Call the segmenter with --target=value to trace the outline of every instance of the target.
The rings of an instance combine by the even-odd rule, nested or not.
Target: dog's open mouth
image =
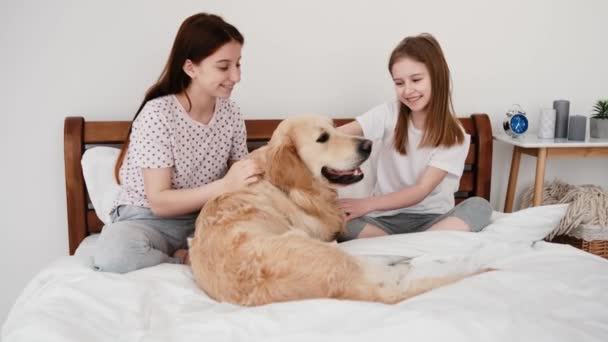
[[[360,168],[356,168],[351,170],[340,170],[334,169],[324,166],[321,170],[322,175],[331,183],[336,184],[341,184],[346,185],[355,183],[363,179],[364,175]]]

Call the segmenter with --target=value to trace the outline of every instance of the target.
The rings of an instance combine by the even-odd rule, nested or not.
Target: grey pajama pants
[[[112,224],[105,225],[96,243],[94,258],[94,266],[97,270],[109,272],[124,273],[147,267],[155,266],[161,263],[181,263],[181,259],[170,257],[178,249],[187,247],[186,241],[188,236],[194,232],[194,226],[197,215],[195,214],[167,218],[155,216],[150,209],[136,206],[121,205],[112,212]]]
[[[455,217],[459,218],[468,224],[471,228],[471,232],[479,232],[488,224],[493,210],[488,201],[480,197],[472,197],[460,203],[447,213],[443,214],[401,213],[390,216],[381,216],[377,217],[365,216],[351,220],[347,223],[345,231],[342,235],[337,238],[341,242],[356,239],[364,228],[366,224],[371,224],[383,230],[388,234],[398,234],[420,232],[427,230],[434,224],[448,217]]]

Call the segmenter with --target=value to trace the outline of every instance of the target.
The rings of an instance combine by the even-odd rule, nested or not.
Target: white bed
[[[396,305],[323,299],[283,303],[250,308],[214,302],[197,287],[187,266],[165,264],[123,275],[97,272],[90,267],[95,236],[88,237],[74,256],[60,258],[32,279],[18,299],[2,328],[2,341],[275,341],[367,341],[371,340],[440,341],[608,341],[608,261],[569,246],[543,242],[542,238],[554,228],[567,207],[560,205],[533,208],[506,215],[496,214],[492,224],[480,233],[430,232],[352,241],[339,246],[351,254],[375,256],[381,261],[386,255],[411,257],[415,274],[440,273],[484,264],[498,269],[416,297]]]
[[[352,254],[367,256],[379,262],[396,257],[408,257],[414,268],[413,275],[438,274],[482,266],[493,267],[498,271],[481,274],[413,298],[396,305],[323,299],[282,303],[250,308],[215,302],[198,289],[188,266],[164,264],[123,275],[97,272],[91,267],[96,235],[107,220],[107,211],[118,191],[111,175],[117,151],[105,148],[95,149],[96,157],[82,155],[86,145],[120,144],[128,132],[129,122],[87,122],[82,118],[66,118],[64,129],[69,243],[71,256],[59,258],[34,277],[20,295],[2,327],[1,335],[4,342],[31,341],[363,341],[375,340],[444,341],[608,341],[608,261],[569,246],[549,243],[542,240],[556,225],[565,212],[566,206],[548,206],[528,209],[507,215],[496,213],[492,223],[482,233],[428,232],[352,241],[337,246]],[[478,114],[460,120],[473,139],[456,200],[474,196],[489,198],[492,152],[491,127],[488,115]],[[279,120],[247,120],[249,148],[254,148],[268,139]],[[356,187],[340,192],[345,197],[366,195],[373,185],[373,178],[367,178]]]

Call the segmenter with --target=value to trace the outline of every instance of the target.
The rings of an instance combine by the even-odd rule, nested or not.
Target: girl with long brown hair
[[[354,121],[339,128],[343,132],[374,140],[374,149],[378,149],[375,166],[377,181],[372,196],[360,199],[341,198],[340,203],[347,216],[347,227],[340,240],[432,230],[480,231],[489,221],[492,209],[487,200],[477,197],[471,198],[454,207],[454,194],[457,190],[470,144],[470,136],[465,133],[454,113],[452,104],[449,69],[440,45],[431,34],[422,34],[417,36],[407,37],[396,46],[389,59],[388,68],[394,83],[397,100],[377,106],[360,116]]]
[[[104,227],[97,243],[94,264],[98,270],[122,273],[163,263],[187,263],[186,238],[193,233],[196,216],[207,200],[220,194],[256,181],[260,172],[259,167],[251,160],[242,160],[247,154],[245,125],[238,106],[229,98],[234,87],[240,80],[240,60],[244,38],[236,28],[216,15],[200,13],[187,18],[181,25],[176,36],[166,65],[158,81],[150,87],[133,120],[127,141],[124,145],[115,167],[115,175],[122,189],[111,213],[113,222]]]

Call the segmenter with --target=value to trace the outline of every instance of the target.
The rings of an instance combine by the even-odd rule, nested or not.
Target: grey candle
[[[569,118],[568,136],[568,140],[581,141],[585,141],[586,133],[586,125],[587,117],[580,115],[574,115]]]
[[[555,136],[555,138],[567,138],[568,134],[568,128],[569,106],[569,101],[565,100],[555,100],[553,103],[553,107],[556,111]]]

